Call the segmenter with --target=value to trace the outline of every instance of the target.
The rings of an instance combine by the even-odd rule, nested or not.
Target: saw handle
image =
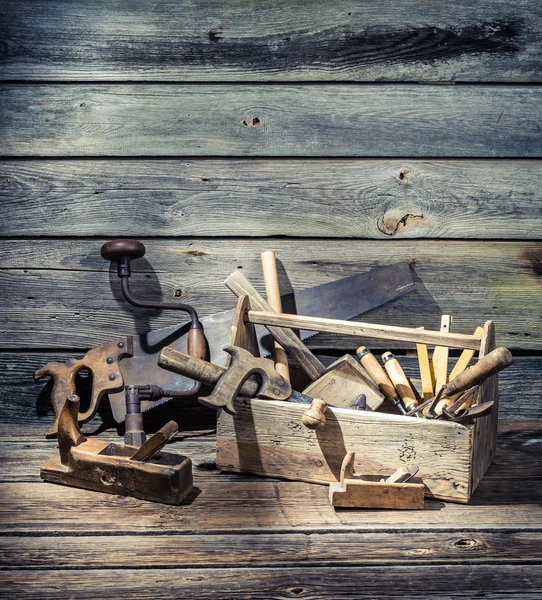
[[[93,417],[97,410],[101,399],[104,394],[110,392],[117,392],[123,389],[124,381],[119,365],[120,360],[125,356],[131,356],[131,345],[128,338],[121,338],[90,350],[81,360],[71,359],[65,363],[50,362],[36,371],[34,375],[36,381],[46,376],[53,377],[53,389],[51,395],[51,399],[55,414],[55,421],[46,434],[46,438],[56,438],[58,429],[58,418],[66,402],[66,397],[77,394],[77,374],[84,369],[88,370],[92,376],[92,387],[90,403],[86,411],[78,414],[78,423],[85,423]]]
[[[481,383],[487,378],[501,371],[510,365],[513,359],[509,350],[501,347],[494,350],[479,360],[476,364],[457,375],[451,382],[446,385],[445,396],[450,396],[467,390],[472,387]]]

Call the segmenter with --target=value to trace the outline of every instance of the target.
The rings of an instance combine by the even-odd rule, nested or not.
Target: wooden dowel
[[[263,273],[267,299],[268,303],[273,310],[278,313],[282,313],[282,305],[278,277],[276,262],[276,256],[274,250],[266,250],[261,255]],[[290,382],[287,353],[279,343],[275,341],[274,348],[275,368],[284,379]]]
[[[444,345],[454,348],[480,350],[481,338],[472,335],[444,333],[436,331],[422,330],[404,327],[377,325],[353,321],[347,321],[295,315],[270,313],[251,309],[247,314],[249,322],[268,326],[299,329],[348,335],[361,336],[378,339],[388,339],[416,343],[423,343],[433,345]]]
[[[439,345],[434,349],[433,356],[432,367],[435,379],[435,393],[438,393],[441,387],[447,383],[448,379],[448,367],[449,345]],[[442,315],[440,332],[449,333],[451,325],[452,319],[451,315]]]
[[[426,344],[416,344],[417,354],[421,379],[423,401],[428,400],[434,396],[435,380],[433,371],[429,359],[428,348]],[[420,329],[424,329],[422,326]]]
[[[463,371],[467,368],[476,351],[469,349],[463,351],[453,368],[449,376],[450,381],[456,377],[459,373]],[[475,330],[474,335],[481,338],[483,334],[483,327],[479,327]]]

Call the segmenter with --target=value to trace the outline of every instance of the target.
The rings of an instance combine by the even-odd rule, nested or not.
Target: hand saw
[[[158,385],[165,390],[171,390],[171,395],[159,400],[142,402],[142,411],[146,411],[174,398],[173,390],[182,393],[192,389],[193,380],[178,374],[166,371],[157,365],[158,353],[167,346],[182,352],[187,352],[187,341],[191,322],[174,325],[137,336],[128,336],[114,340],[92,349],[81,359],[69,360],[65,363],[49,363],[35,373],[35,380],[48,375],[53,378],[52,402],[58,417],[67,396],[75,392],[75,379],[80,371],[86,369],[92,373],[93,381],[90,406],[86,412],[79,414],[79,422],[84,423],[93,417],[104,394],[108,394],[114,419],[120,424],[125,419],[125,403],[124,386]],[[411,270],[408,263],[403,262],[389,266],[379,267],[370,271],[282,296],[283,312],[311,316],[347,320],[410,292],[414,287]],[[218,365],[224,364],[226,357],[223,349],[228,343],[234,310],[229,310],[200,318],[209,345],[210,361]],[[273,341],[265,326],[257,325],[256,330],[261,357],[266,357],[272,352]],[[301,331],[300,336],[303,341],[317,334],[312,331]],[[56,437],[56,422],[47,433],[47,437]]]
[[[413,290],[414,286],[411,269],[408,263],[402,262],[388,266],[378,267],[366,272],[282,296],[283,312],[287,313],[347,320],[380,306]],[[119,364],[125,385],[143,385],[149,383],[157,383],[165,389],[189,390],[194,381],[179,374],[166,371],[157,365],[157,355],[166,346],[187,353],[187,339],[190,323],[155,330],[132,338],[132,356],[122,359]],[[219,365],[224,364],[227,355],[222,349],[228,344],[233,314],[233,309],[200,318],[210,348],[210,362]],[[261,357],[267,357],[273,352],[273,340],[265,326],[256,325],[256,332]],[[123,422],[125,414],[125,401],[123,390],[108,394],[113,415],[117,422]],[[142,402],[142,411],[147,411],[172,399],[164,398],[153,402]],[[317,332],[300,330],[300,339],[305,340],[314,336]]]

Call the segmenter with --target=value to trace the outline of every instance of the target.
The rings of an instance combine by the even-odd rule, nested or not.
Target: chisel
[[[384,366],[389,377],[402,400],[407,411],[411,411],[419,405],[414,392],[399,362],[391,352],[385,352],[382,356]]]
[[[437,395],[410,412],[411,415],[422,410],[425,417],[432,418],[436,418],[438,415],[435,409],[438,404],[441,400],[450,398],[461,392],[465,392],[472,387],[480,384],[489,377],[501,371],[512,363],[512,354],[505,348],[497,348],[479,360],[476,364],[457,375],[453,380],[441,387]]]
[[[369,375],[379,388],[386,400],[392,403],[402,414],[406,414],[407,411],[402,403],[392,382],[372,352],[366,346],[360,346],[356,352],[358,359]]]

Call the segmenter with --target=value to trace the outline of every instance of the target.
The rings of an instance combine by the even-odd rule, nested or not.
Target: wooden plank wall
[[[0,352],[4,435],[19,423],[42,430],[51,417],[45,403],[50,387],[31,382],[32,370],[47,360],[75,355],[120,334],[129,334],[172,323],[172,316],[161,312],[142,314],[123,303],[116,278],[98,254],[102,242],[117,236],[137,237],[146,242],[148,257],[135,263],[134,288],[154,299],[183,298],[204,314],[233,307],[235,299],[221,281],[238,266],[262,289],[258,253],[273,247],[282,263],[281,286],[302,288],[399,260],[408,260],[416,273],[416,291],[365,316],[369,321],[437,328],[442,312],[454,314],[454,330],[467,333],[490,317],[496,321],[498,343],[509,347],[516,356],[515,366],[503,376],[502,418],[540,419],[542,248],[539,231],[542,225],[542,5],[524,0],[373,2],[369,0],[255,1],[71,2],[64,0],[2,0],[1,42],[0,279]],[[312,346],[325,352],[353,346],[352,342],[321,335]]]

